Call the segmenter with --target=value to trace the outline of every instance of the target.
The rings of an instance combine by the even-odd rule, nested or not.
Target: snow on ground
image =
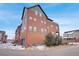
[[[15,49],[19,50],[23,50],[26,49],[21,47],[23,46],[18,45],[14,46],[12,43],[8,42],[8,43],[1,44],[0,42],[0,49]]]
[[[40,50],[44,50],[46,46],[44,45],[39,45],[41,46],[36,46],[36,48]]]
[[[68,44],[79,45],[79,42],[72,42]]]
[[[0,43],[0,49],[15,49],[20,50],[24,50],[26,48],[22,48],[22,46],[21,45],[17,45],[15,46],[10,42],[6,43],[2,44],[4,43]],[[43,50],[47,47],[44,45],[41,45],[37,46],[32,46],[27,48],[27,50],[36,50],[34,49],[39,50]]]

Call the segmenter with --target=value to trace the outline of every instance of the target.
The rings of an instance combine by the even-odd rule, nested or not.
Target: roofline
[[[50,21],[54,21],[49,18],[46,18]]]
[[[65,33],[76,31],[79,31],[79,30],[73,30],[64,32]]]
[[[39,7],[42,11],[46,17],[48,19],[46,20],[52,21],[54,21],[49,18],[48,17],[41,7],[40,5],[34,5],[36,6],[28,7],[29,8],[24,7],[23,9],[22,18],[21,18],[22,20],[24,15],[25,9],[35,8],[33,7],[39,6]]]
[[[35,8],[33,7],[39,6],[39,7],[42,11],[46,17],[47,19],[48,17],[41,7],[40,5],[34,5],[36,6],[28,7],[29,8],[25,7],[23,9],[22,18],[21,18],[22,20],[24,15],[25,9]]]
[[[42,8],[39,4],[28,8],[27,9],[33,8],[37,6],[39,6],[39,7],[42,11],[46,17],[47,19],[48,17],[44,11],[43,10]]]
[[[24,14],[25,10],[26,6],[25,8],[24,6],[22,15],[21,19],[22,21]]]

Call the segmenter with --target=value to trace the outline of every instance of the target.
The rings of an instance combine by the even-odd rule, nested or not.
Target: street
[[[77,45],[75,46],[70,46],[62,48],[61,47],[57,47],[46,50],[34,50],[36,49],[32,50],[28,49],[22,50],[17,50],[13,49],[15,50],[11,49],[0,49],[0,56],[79,56],[79,46]]]

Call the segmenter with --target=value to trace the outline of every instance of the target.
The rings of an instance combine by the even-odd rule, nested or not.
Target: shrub
[[[62,40],[60,36],[55,36],[50,33],[49,32],[46,36],[45,43],[46,46],[53,46],[61,44]]]

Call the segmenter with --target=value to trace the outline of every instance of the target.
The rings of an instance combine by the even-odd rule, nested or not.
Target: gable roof
[[[54,21],[50,19],[49,19],[45,12],[43,10],[40,5],[34,5],[36,6],[28,7],[29,8],[24,7],[23,9],[22,18],[21,18],[22,20],[24,15],[25,9],[30,9],[38,6],[44,14],[49,21]]]
[[[48,17],[43,10],[40,5],[36,5],[28,8],[27,9],[33,8],[38,6],[47,18],[48,18]]]
[[[21,18],[22,20],[24,15],[25,9],[30,9],[38,6],[42,11],[47,18],[48,18],[48,17],[42,9],[40,5],[34,5],[36,6],[28,7],[29,8],[24,7],[23,9],[22,18]]]
[[[25,8],[24,6],[22,15],[21,19],[23,19],[24,14],[26,6]]]

